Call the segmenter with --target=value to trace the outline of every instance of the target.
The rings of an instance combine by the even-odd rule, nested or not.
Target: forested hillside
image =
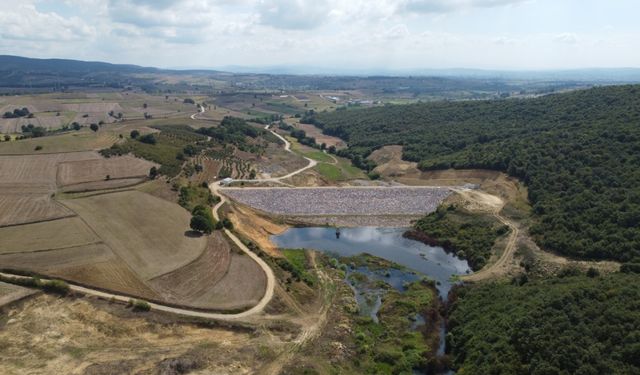
[[[338,136],[348,141],[350,148],[341,152],[361,165],[372,150],[385,145],[404,144],[404,159],[419,162],[422,169],[470,168],[484,168],[504,171],[523,180],[527,185],[537,219],[531,230],[543,247],[568,255],[598,259],[604,258],[628,261],[640,256],[640,85],[597,88],[524,100],[445,102],[390,106],[361,110],[347,110],[318,114],[310,118],[328,134]]]
[[[459,369],[458,375],[471,374],[640,374],[640,289],[637,285],[637,275],[616,274],[600,277],[573,276],[542,281],[530,282],[522,286],[506,284],[483,284],[459,289],[453,300],[449,322],[450,330],[448,341],[454,366]]]

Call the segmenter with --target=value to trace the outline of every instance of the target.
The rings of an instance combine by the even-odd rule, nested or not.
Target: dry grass
[[[0,254],[12,253],[29,252],[80,246],[99,242],[99,239],[83,221],[76,217],[69,218],[37,223],[0,228]]]
[[[87,129],[76,132],[71,132],[58,135],[20,140],[15,140],[8,142],[0,142],[0,155],[16,155],[46,153],[55,153],[97,150],[109,147],[115,143],[118,139],[116,134],[102,130],[96,133]],[[43,150],[35,151],[36,146],[41,146]]]
[[[121,157],[114,157],[107,159],[84,160],[61,163],[58,169],[58,184],[62,186],[74,185],[91,182],[105,181],[107,175],[112,179],[118,179],[136,177],[144,177],[148,175],[150,168],[154,166],[159,167],[157,164],[138,158],[131,156],[123,156]]]
[[[61,299],[47,295],[40,295],[6,310],[7,321],[0,333],[0,374],[11,374],[149,374],[165,373],[168,366],[162,367],[162,362],[182,358],[198,363],[199,373],[216,374],[253,374],[264,359],[259,359],[257,348],[267,344],[269,339],[266,335],[255,335],[230,329],[202,327],[190,324],[174,324],[164,321],[155,321],[144,315],[129,313],[122,306],[103,303],[94,304],[90,299]]]
[[[206,246],[206,238],[188,235],[190,214],[179,206],[138,191],[123,191],[114,193],[97,195],[64,201],[65,205],[79,214],[110,248],[130,267],[145,280],[159,276],[186,265],[198,258]]]
[[[334,146],[338,149],[346,148],[345,142],[341,138],[334,137],[323,134],[320,129],[312,125],[308,124],[294,123],[297,128],[304,130],[307,136],[315,138],[317,144],[326,143],[327,147]]]

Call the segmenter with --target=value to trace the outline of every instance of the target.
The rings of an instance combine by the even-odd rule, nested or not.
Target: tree
[[[212,232],[214,228],[214,224],[204,216],[200,215],[191,216],[190,227],[192,230],[208,234]]]
[[[147,109],[148,106],[147,103],[144,103],[143,106],[144,109]]]
[[[149,172],[149,176],[151,179],[155,179],[158,175],[158,169],[154,166],[150,168]]]
[[[136,139],[140,134],[141,133],[137,130],[133,130],[130,132],[130,136],[132,139]]]
[[[4,140],[6,141],[10,141],[11,140],[11,136],[7,134],[4,136]]]
[[[97,124],[93,123],[90,125],[90,129],[95,132],[97,132],[99,130],[99,126]]]
[[[139,136],[139,141],[143,143],[154,145],[158,142],[153,134],[147,134],[140,137]]]
[[[73,122],[72,125],[71,125],[74,130],[77,131],[81,129],[81,125],[77,122]]]

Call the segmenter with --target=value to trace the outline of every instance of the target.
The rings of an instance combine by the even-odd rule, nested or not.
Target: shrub
[[[61,295],[66,295],[70,292],[70,288],[68,284],[61,280],[53,280],[49,281],[40,283],[43,290],[48,293],[53,293]]]
[[[139,141],[143,143],[154,145],[158,142],[153,134],[147,134],[140,137],[139,136]]]
[[[140,134],[141,133],[137,130],[133,130],[130,132],[130,136],[132,139],[136,139]]]
[[[143,312],[147,312],[151,310],[151,307],[148,302],[141,300],[133,300],[135,301],[130,301],[130,303],[134,311]]]

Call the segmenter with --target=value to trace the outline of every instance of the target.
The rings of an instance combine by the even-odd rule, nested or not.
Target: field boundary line
[[[0,225],[0,229],[3,228],[13,227],[18,226],[25,225],[42,223],[54,221],[59,220],[66,219],[74,217],[79,216],[77,213],[66,206],[61,204],[62,207],[71,212],[71,214],[63,216],[56,217],[54,218],[35,220],[22,223],[9,224],[5,225]],[[54,202],[58,203],[58,202],[54,200]]]
[[[81,247],[92,245],[96,245],[103,244],[107,247],[109,246],[101,240],[97,241],[89,242],[86,243],[61,247],[57,248],[50,248],[34,250],[26,251],[20,251],[8,252],[0,253],[0,257],[7,255],[26,254],[30,254],[46,252],[51,252],[55,251],[71,249]]]

